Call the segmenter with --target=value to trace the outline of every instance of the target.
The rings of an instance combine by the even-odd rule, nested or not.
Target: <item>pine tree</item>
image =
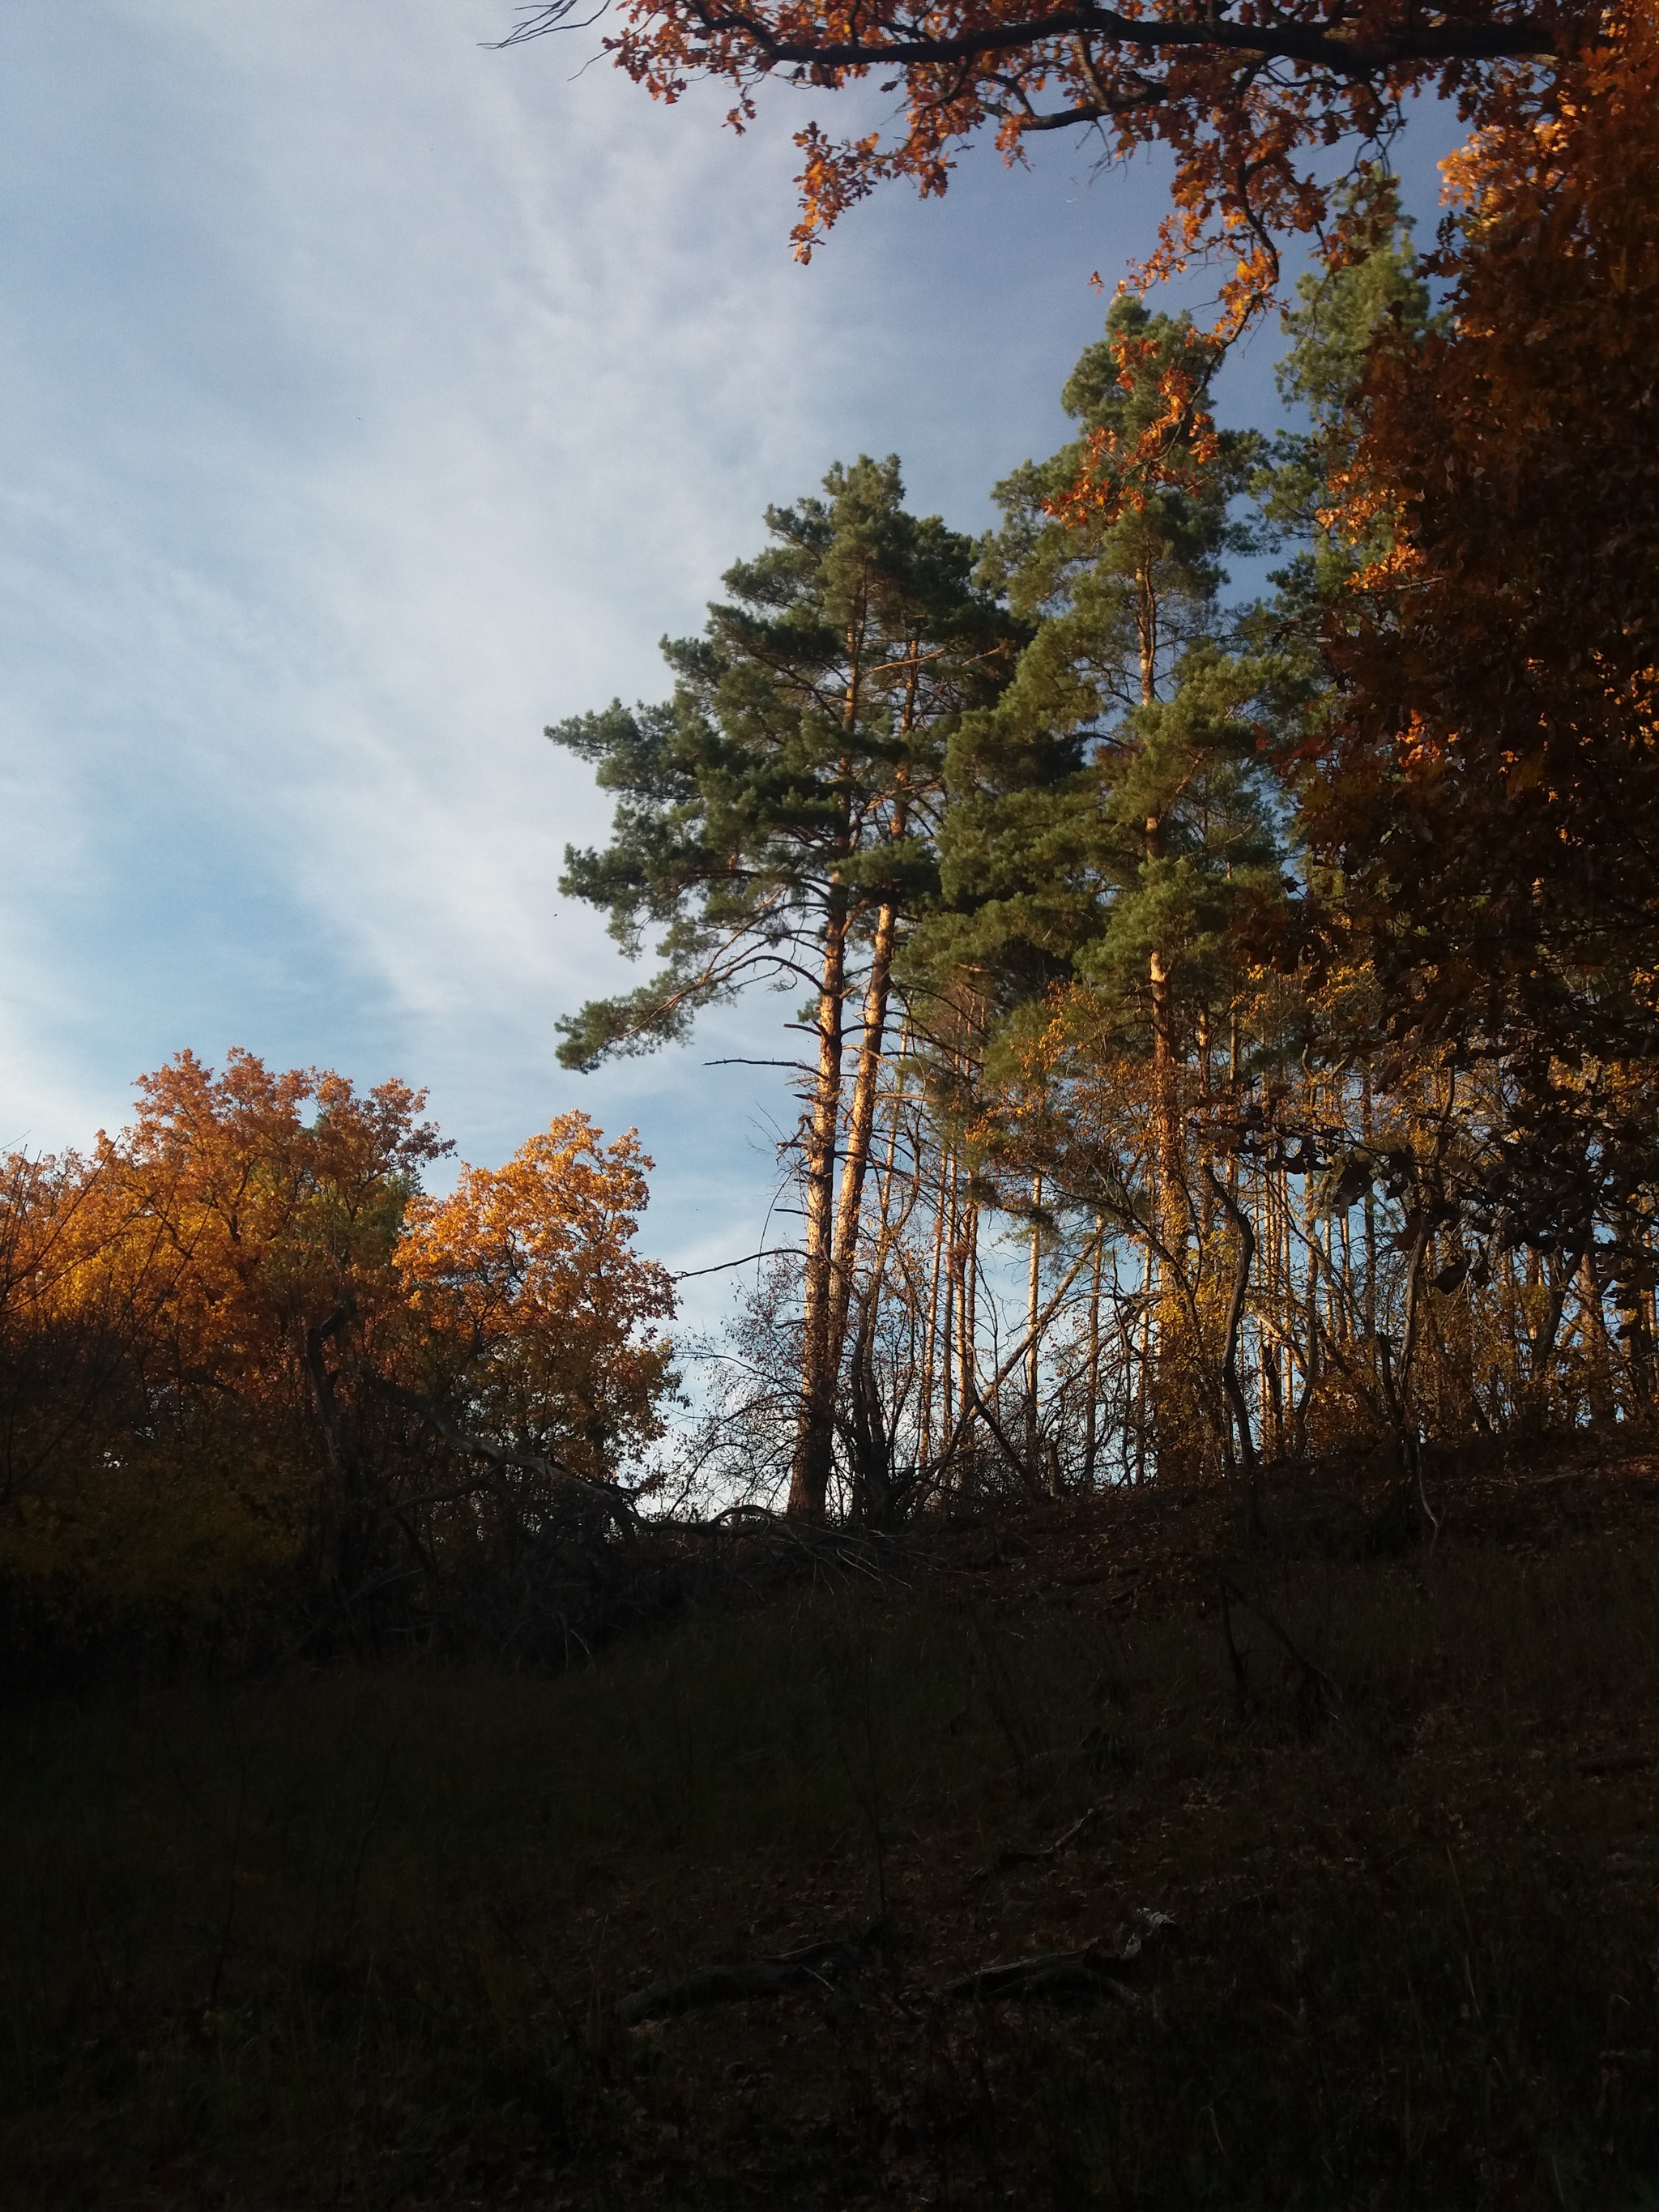
[[[702,637],[663,647],[678,682],[669,703],[629,714],[618,704],[547,732],[596,766],[600,785],[618,793],[612,844],[603,852],[568,852],[565,890],[610,910],[612,933],[631,957],[656,927],[663,969],[629,996],[590,1003],[565,1024],[564,1063],[589,1068],[608,1054],[644,1050],[684,1033],[696,1011],[760,981],[811,991],[815,1061],[802,1070],[805,1098],[801,1149],[805,1219],[800,1417],[789,1498],[792,1513],[821,1516],[832,1471],[835,1398],[844,1345],[895,959],[911,920],[935,896],[937,833],[946,744],[961,713],[994,699],[1011,665],[1012,631],[991,594],[974,585],[971,541],[906,511],[896,459],[831,470],[823,497],[769,511],[769,549],[728,571]],[[843,1068],[849,1002],[863,1000],[850,1100]]]
[[[1230,932],[1242,900],[1276,899],[1280,887],[1270,799],[1259,757],[1260,707],[1278,665],[1237,650],[1220,604],[1224,556],[1250,542],[1231,512],[1260,458],[1259,441],[1216,430],[1207,404],[1214,349],[1187,319],[1157,315],[1125,296],[1065,387],[1064,403],[1083,434],[1045,463],[1027,465],[997,489],[1006,526],[987,549],[982,572],[1036,628],[1004,699],[965,722],[951,749],[954,805],[944,840],[945,911],[927,933],[932,957],[976,971],[1005,1012],[1060,981],[1113,1001],[1141,1041],[1148,1066],[1154,1176],[1148,1242],[1170,1292],[1182,1279],[1191,1225],[1190,1177],[1180,1103],[1182,1064],[1205,1044],[1232,990]]]

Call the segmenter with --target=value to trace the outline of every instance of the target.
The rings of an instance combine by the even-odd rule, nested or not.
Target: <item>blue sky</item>
[[[0,792],[8,829],[0,888],[0,1144],[58,1148],[126,1118],[132,1079],[182,1047],[420,1081],[465,1158],[493,1164],[556,1112],[580,1104],[611,1130],[637,1123],[659,1165],[647,1243],[684,1268],[751,1249],[787,1103],[761,1076],[702,1063],[770,1029],[781,1001],[709,1024],[690,1048],[584,1079],[556,1066],[556,1017],[624,977],[596,917],[556,896],[562,845],[603,836],[606,817],[580,768],[541,739],[544,724],[611,699],[660,695],[658,638],[696,629],[724,566],[759,546],[763,507],[813,487],[832,459],[898,451],[914,506],[977,530],[996,477],[1064,434],[1057,391],[1103,313],[1088,277],[1146,249],[1162,203],[1156,165],[1091,179],[1089,147],[1048,142],[1029,174],[976,150],[944,204],[891,191],[854,214],[807,270],[789,259],[794,130],[811,106],[782,89],[744,140],[720,129],[717,94],[656,107],[603,64],[576,75],[598,33],[488,52],[514,18],[507,0],[8,0],[0,15]],[[1271,405],[1271,337],[1229,371],[1228,416],[1261,420]]]

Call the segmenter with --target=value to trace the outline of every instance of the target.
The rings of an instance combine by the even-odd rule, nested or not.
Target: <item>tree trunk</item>
[[[844,890],[833,889],[826,914],[817,1020],[818,1056],[805,1162],[805,1230],[801,1403],[787,1508],[790,1516],[815,1521],[823,1518],[833,1458],[835,1398],[840,1363],[840,1344],[831,1344],[834,1282],[835,1171],[842,1095],[842,1018],[845,989],[847,901]]]
[[[1029,1340],[1025,1364],[1025,1445],[1027,1469],[1033,1484],[1040,1478],[1040,1420],[1039,1387],[1040,1373],[1041,1210],[1042,1190],[1042,1177],[1039,1172],[1033,1179],[1027,1293],[1027,1333]]]
[[[922,1364],[919,1461],[925,1467],[933,1458],[933,1429],[936,1365],[941,1325],[940,1290],[945,1249],[948,1212],[947,1187],[949,1167],[948,1152],[942,1148],[939,1154],[939,1177],[935,1213]],[[950,1425],[948,1383],[940,1395],[943,1423],[946,1432]],[[921,1170],[921,1152],[918,1144],[915,1169],[919,1179]],[[944,1363],[948,1375],[948,1351]]]
[[[971,1198],[964,1197],[958,1217],[958,1233],[957,1244],[958,1401],[957,1413],[964,1469],[971,1480],[975,1472],[978,1455],[971,1422],[978,1397],[976,1375],[976,1250],[977,1209]]]
[[[1185,1424],[1179,1409],[1191,1392],[1193,1356],[1198,1352],[1183,1297],[1187,1278],[1189,1212],[1178,1095],[1178,1075],[1170,963],[1163,951],[1155,948],[1149,959],[1152,1039],[1152,1127],[1156,1187],[1155,1220],[1160,1246],[1152,1416],[1163,1444],[1180,1433]],[[1155,846],[1155,824],[1147,823],[1149,855]]]
[[[1084,1490],[1091,1493],[1094,1488],[1098,1447],[1098,1415],[1102,1344],[1100,1325],[1100,1314],[1104,1237],[1104,1218],[1097,1218],[1096,1248],[1093,1260],[1088,1316],[1088,1349],[1085,1382],[1085,1417]]]
[[[1601,1289],[1597,1280],[1593,1224],[1586,1232],[1589,1240],[1579,1267],[1578,1290],[1581,1310],[1581,1342],[1586,1369],[1588,1401],[1591,1421],[1598,1425],[1610,1422],[1613,1417],[1614,1402],[1610,1350]]]
[[[845,1342],[855,1275],[863,1194],[872,1152],[897,917],[896,908],[890,902],[878,910],[864,1006],[863,1030],[843,1145],[841,1182],[834,1228],[831,1285],[826,1355],[837,1372]]]
[[[321,1537],[321,1571],[325,1586],[348,1596],[359,1586],[364,1574],[367,1522],[361,1460],[339,1407],[334,1377],[328,1366],[325,1347],[331,1337],[337,1340],[349,1317],[343,1305],[303,1333],[303,1359],[331,1479]]]

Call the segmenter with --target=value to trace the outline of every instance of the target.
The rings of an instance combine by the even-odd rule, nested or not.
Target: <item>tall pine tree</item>
[[[1232,995],[1231,926],[1242,899],[1276,899],[1280,890],[1273,805],[1258,754],[1261,718],[1277,666],[1241,649],[1221,605],[1224,557],[1251,542],[1231,513],[1260,459],[1258,440],[1216,429],[1207,400],[1215,350],[1193,326],[1123,296],[1113,304],[1103,339],[1084,354],[1062,396],[1082,434],[1044,463],[1025,465],[997,489],[1006,524],[988,550],[981,572],[1036,628],[1004,698],[964,724],[951,749],[953,805],[944,845],[945,908],[927,935],[933,957],[976,969],[1006,1008],[1060,979],[1114,1002],[1146,1054],[1153,1171],[1148,1243],[1164,1285],[1164,1335],[1170,1336],[1191,1229],[1191,1179],[1181,1107],[1182,1069]]]
[[[993,596],[973,583],[974,545],[940,522],[907,513],[897,461],[864,459],[825,477],[824,494],[767,514],[772,544],[729,571],[701,639],[664,643],[677,688],[667,704],[629,713],[619,705],[549,730],[548,736],[595,764],[600,786],[618,794],[612,843],[604,851],[568,852],[565,891],[610,909],[612,933],[632,958],[657,929],[662,969],[632,994],[590,1003],[565,1024],[564,1064],[589,1068],[607,1054],[644,1050],[684,1033],[696,1011],[760,981],[811,993],[814,1059],[805,1066],[801,1154],[805,1227],[800,1409],[788,1504],[797,1516],[822,1516],[833,1468],[834,1419],[896,956],[911,921],[937,892],[936,845],[947,742],[962,714],[993,701],[1012,666],[1013,632]],[[859,1041],[849,1097],[843,1068],[849,1027]]]

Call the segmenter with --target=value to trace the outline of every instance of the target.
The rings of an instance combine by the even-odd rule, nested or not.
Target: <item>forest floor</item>
[[[1358,1476],[1270,1477],[1249,1546],[1227,1500],[1149,1491],[803,1553],[798,1571],[744,1579],[554,1677],[433,1662],[315,1668],[226,1684],[179,1680],[13,1704],[0,1713],[0,2203],[32,2207],[707,2208],[1274,2207],[1622,2207],[1659,2206],[1659,1451],[1623,1436],[1438,1465],[1426,1483],[1438,1530],[1413,1532]]]

